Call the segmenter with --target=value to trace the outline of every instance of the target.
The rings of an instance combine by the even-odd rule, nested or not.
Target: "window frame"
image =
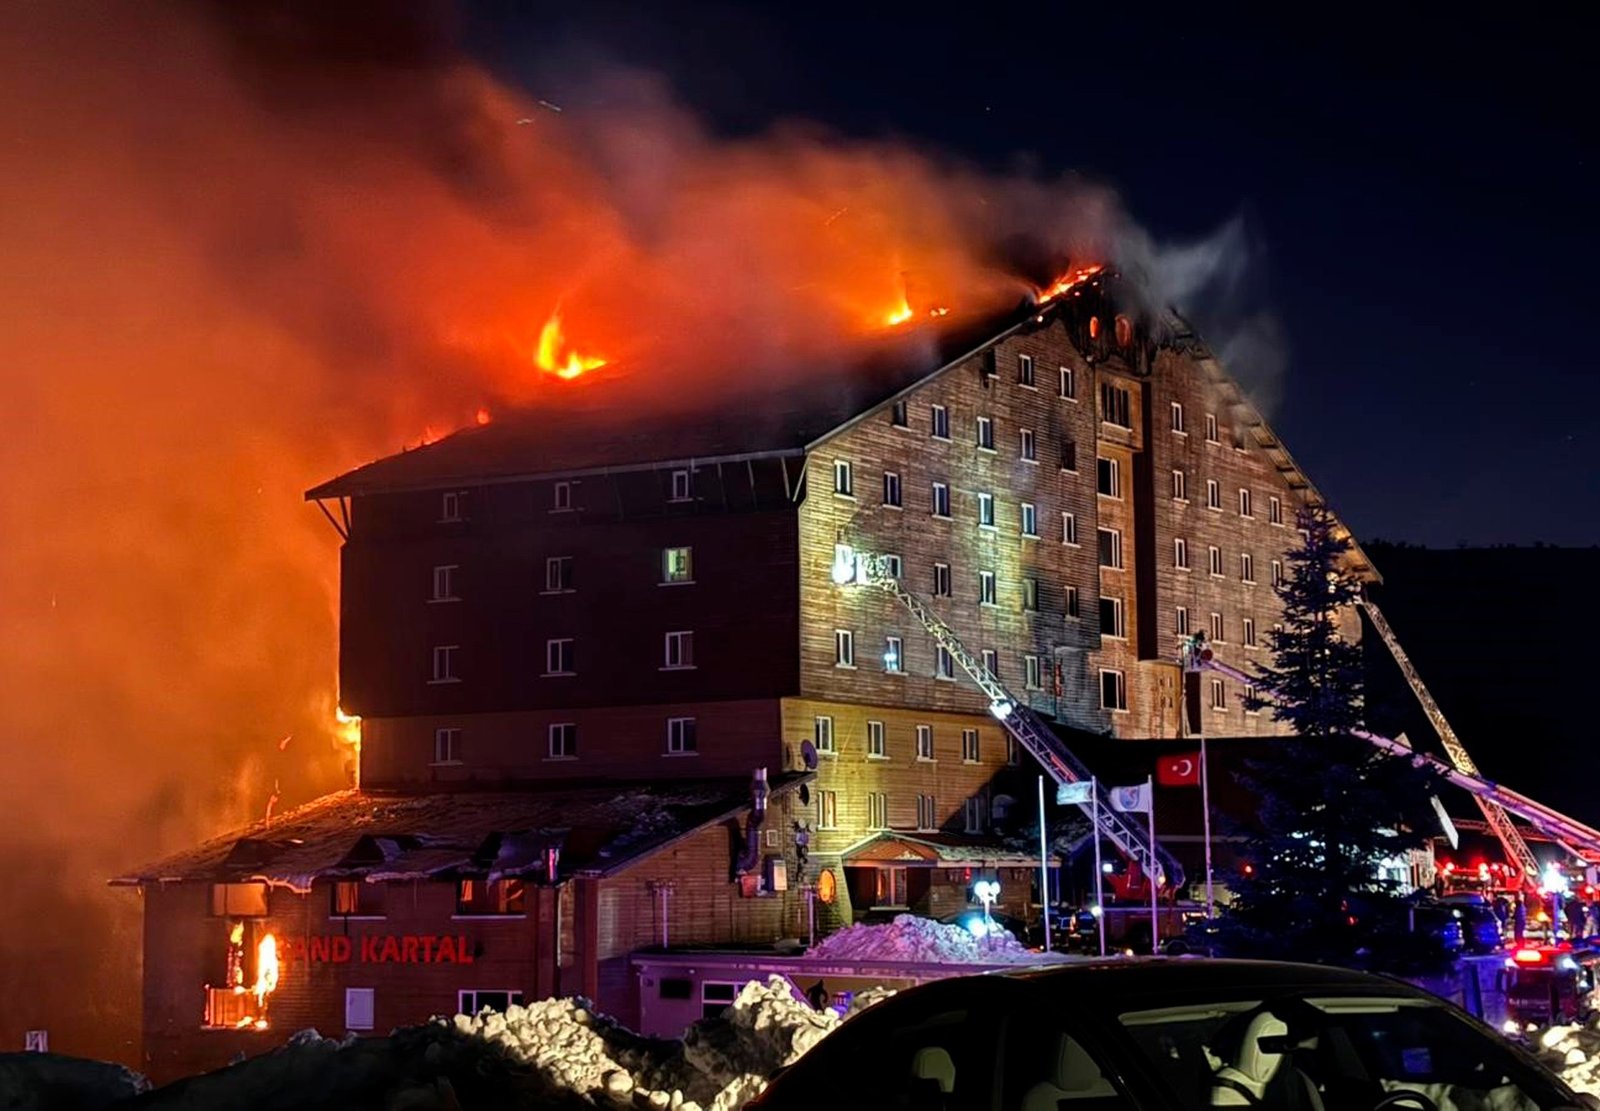
[[[993,418],[986,415],[976,415],[975,420],[975,445],[977,450],[991,453],[996,451],[996,443]]]
[[[981,491],[976,494],[978,513],[978,527],[982,529],[997,529],[997,513],[994,493]]]
[[[1037,388],[1035,377],[1035,364],[1032,354],[1018,353],[1018,385],[1032,390]]]
[[[1019,457],[1020,461],[1034,464],[1038,464],[1037,451],[1037,435],[1033,428],[1019,428]]]
[[[1041,657],[1038,653],[1024,653],[1023,658],[1024,690],[1043,690],[1043,673]]]
[[[546,644],[546,668],[541,677],[576,677],[576,637],[547,637]],[[556,667],[552,664],[561,664],[566,666]]]
[[[930,723],[916,723],[914,731],[914,744],[915,760],[923,762],[935,762],[933,727]]]
[[[903,486],[900,473],[886,470],[883,474],[883,503],[884,508],[903,509]]]
[[[546,759],[556,761],[569,761],[578,759],[578,727],[576,722],[564,721],[547,723],[547,744]]]
[[[1078,398],[1076,391],[1076,373],[1074,368],[1066,365],[1059,365],[1058,394],[1059,399],[1077,402]]]
[[[903,638],[892,634],[885,634],[884,673],[889,674],[901,675],[905,674],[905,664]]]
[[[1183,605],[1176,605],[1174,611],[1174,629],[1175,635],[1185,637],[1190,636],[1190,627],[1188,611],[1188,607]]]
[[[1097,474],[1096,491],[1098,496],[1120,501],[1122,497],[1120,462],[1115,458],[1097,454]]]
[[[855,658],[854,631],[850,629],[835,628],[835,658],[834,667],[852,670],[856,669]]]
[[[462,680],[456,669],[461,649],[460,644],[431,645],[431,677],[428,681],[428,685],[438,685],[458,683]]]
[[[465,520],[463,509],[465,491],[445,491],[441,493],[440,514],[437,523],[444,524],[459,523]]]
[[[671,716],[666,719],[665,754],[669,756],[686,756],[698,754],[697,718],[693,716]]]
[[[979,581],[978,594],[978,602],[980,606],[998,606],[997,579],[995,571],[980,571],[978,577]]]
[[[464,762],[462,758],[462,745],[463,729],[458,726],[435,727],[434,736],[433,758],[430,762],[430,767],[459,766]]]
[[[950,564],[936,561],[933,565],[934,577],[933,588],[931,592],[931,597],[952,597],[952,580]]]
[[[951,519],[951,507],[950,488],[947,482],[931,481],[931,491],[932,517],[936,519],[945,520]]]
[[[1181,468],[1173,468],[1171,472],[1172,480],[1171,484],[1172,500],[1188,505],[1187,486],[1187,472]]]
[[[954,657],[943,645],[935,644],[935,670],[933,678],[937,680],[952,682],[956,681]]]
[[[443,564],[432,566],[432,592],[427,601],[431,604],[460,602],[461,598],[455,588],[455,573],[460,570],[460,564]]]
[[[664,633],[663,648],[663,663],[659,670],[668,671],[693,670],[697,668],[694,653],[694,630],[670,630]],[[673,662],[675,644],[677,648],[677,663]]]
[[[1222,552],[1218,545],[1208,545],[1208,574],[1215,579],[1224,577]]]
[[[562,513],[571,512],[575,510],[574,493],[575,482],[570,481],[557,481],[552,484],[552,506],[549,512],[554,513]]]
[[[886,736],[886,724],[883,720],[870,719],[866,720],[866,757],[870,760],[888,760]]]
[[[1019,535],[1023,538],[1038,539],[1037,524],[1037,508],[1035,503],[1029,502],[1021,502],[1019,512]]]
[[[978,764],[982,763],[981,752],[981,740],[980,731],[973,727],[962,728],[962,762],[966,764]]]
[[[1062,511],[1062,544],[1067,546],[1076,547],[1080,546],[1077,527],[1076,514],[1070,511]]]
[[[673,545],[663,547],[661,561],[661,579],[658,585],[667,586],[691,585],[695,583],[695,572],[692,545]],[[673,553],[683,553],[684,568],[681,577],[675,577],[672,569]]]
[[[837,734],[834,716],[818,714],[813,718],[813,745],[819,755],[837,756]]]
[[[1185,414],[1183,402],[1173,401],[1170,403],[1171,409],[1171,431],[1177,435],[1187,437],[1188,433],[1185,424]]]
[[[575,592],[573,572],[575,568],[574,556],[566,555],[550,556],[545,557],[546,582],[541,594],[562,594]]]
[[[693,500],[692,476],[690,470],[683,468],[676,468],[671,471],[671,483],[669,497],[669,503],[685,503]]]
[[[941,440],[946,442],[950,442],[949,419],[949,409],[946,405],[930,404],[930,438]]]
[[[833,492],[836,497],[851,499],[855,497],[853,490],[853,462],[848,459],[835,458],[833,462],[834,478],[834,485]]]
[[[1117,713],[1129,713],[1125,673],[1122,669],[1109,668],[1099,668],[1101,709]],[[1113,679],[1114,702],[1109,704],[1106,699],[1107,690],[1106,683],[1108,676]]]
[[[1113,639],[1128,640],[1125,617],[1125,604],[1123,599],[1112,595],[1101,595],[1100,602],[1101,636]],[[1108,604],[1112,623],[1111,629],[1107,630],[1106,623]]]
[[[1175,570],[1188,571],[1192,570],[1188,552],[1187,539],[1183,537],[1174,537],[1173,551],[1174,565]]]
[[[1121,530],[1097,526],[1097,557],[1100,567],[1117,570],[1125,570],[1125,565],[1122,547],[1122,535]],[[1106,562],[1106,554],[1099,549],[1099,541],[1100,537],[1110,537],[1110,562]]]

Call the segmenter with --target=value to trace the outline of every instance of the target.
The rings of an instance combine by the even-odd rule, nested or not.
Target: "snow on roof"
[[[1038,851],[1020,850],[996,838],[937,832],[921,832],[914,834],[899,832],[882,832],[843,851],[842,857],[851,864],[866,864],[877,862],[904,864],[926,863],[932,865],[1039,866]],[[1060,862],[1053,856],[1052,863]]]
[[[738,814],[750,806],[750,783],[743,777],[661,783],[544,787],[510,791],[462,791],[432,794],[381,794],[356,790],[338,792],[112,879],[114,886],[166,882],[264,882],[305,892],[317,878],[349,876],[376,882],[460,873],[472,875],[543,875],[548,848],[559,850],[558,874],[608,874],[696,830]],[[770,785],[774,794],[794,788],[810,775],[775,776]]]

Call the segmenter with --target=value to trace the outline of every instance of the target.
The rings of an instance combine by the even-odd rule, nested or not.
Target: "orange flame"
[[[335,717],[337,725],[336,733],[339,739],[355,753],[359,753],[362,741],[362,718],[357,715],[347,714],[340,705],[335,707]]]
[[[257,1028],[264,1028],[266,1024],[264,1013],[266,998],[278,988],[280,968],[278,957],[276,937],[271,933],[266,933],[257,946],[257,976],[252,992],[256,999],[258,1007],[263,1009],[263,1015],[256,1019]]]
[[[482,407],[477,410],[475,417],[476,423],[480,426],[488,425],[492,419],[492,414],[488,408]]]
[[[886,326],[892,327],[900,325],[913,317],[914,313],[906,298],[902,295],[899,306],[887,314],[884,319]]]
[[[1060,276],[1048,287],[1038,292],[1037,303],[1042,305],[1063,295],[1102,271],[1104,266],[1098,264],[1067,272]]]
[[[561,327],[561,318],[559,308],[550,317],[541,329],[535,359],[537,366],[543,370],[565,380],[573,379],[590,370],[605,366],[608,361],[602,358],[582,355],[572,349],[565,349]]]

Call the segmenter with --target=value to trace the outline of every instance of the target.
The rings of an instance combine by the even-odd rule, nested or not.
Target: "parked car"
[[[1591,1106],[1521,1049],[1458,1009],[1402,982],[1330,967],[1228,960],[1147,958],[1101,961],[937,981],[910,989],[857,1015],[777,1077],[750,1106],[753,1111],[902,1109],[906,1111],[1162,1111],[1234,1106],[1273,1111],[1434,1111],[1474,1107],[1540,1111]]]
[[[1455,893],[1442,896],[1440,903],[1459,911],[1463,930],[1465,951],[1474,954],[1486,954],[1496,952],[1503,948],[1503,926],[1488,899],[1479,893]]]

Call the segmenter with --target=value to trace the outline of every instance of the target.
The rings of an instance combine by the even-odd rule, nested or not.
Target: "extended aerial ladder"
[[[1130,860],[1138,862],[1158,883],[1165,882],[1175,891],[1184,883],[1183,867],[1136,822],[1111,806],[1107,793],[1081,761],[1025,702],[1019,700],[965,648],[959,636],[898,580],[887,557],[859,551],[841,543],[836,549],[832,578],[838,585],[861,585],[879,588],[900,603],[976,684],[990,702],[990,711],[1020,746],[1034,756],[1048,775],[1060,786],[1088,782],[1099,795],[1097,803],[1087,801],[1076,804],[1093,821],[1098,814],[1101,835]]]
[[[1394,755],[1408,758],[1418,765],[1430,766],[1449,782],[1473,795],[1488,816],[1492,808],[1510,824],[1508,813],[1522,818],[1570,850],[1574,856],[1600,859],[1600,831],[1483,777],[1467,757],[1468,770],[1412,749],[1407,743],[1364,730],[1352,730],[1352,735]],[[1248,673],[1217,660],[1202,633],[1195,634],[1184,646],[1182,663],[1186,671],[1214,671],[1244,684],[1248,691],[1275,698],[1278,693]],[[1516,856],[1525,883],[1538,889],[1539,865],[1514,827],[1510,828],[1526,857]],[[1462,758],[1467,756],[1458,739],[1454,740]],[[1491,827],[1499,831],[1491,818]]]

